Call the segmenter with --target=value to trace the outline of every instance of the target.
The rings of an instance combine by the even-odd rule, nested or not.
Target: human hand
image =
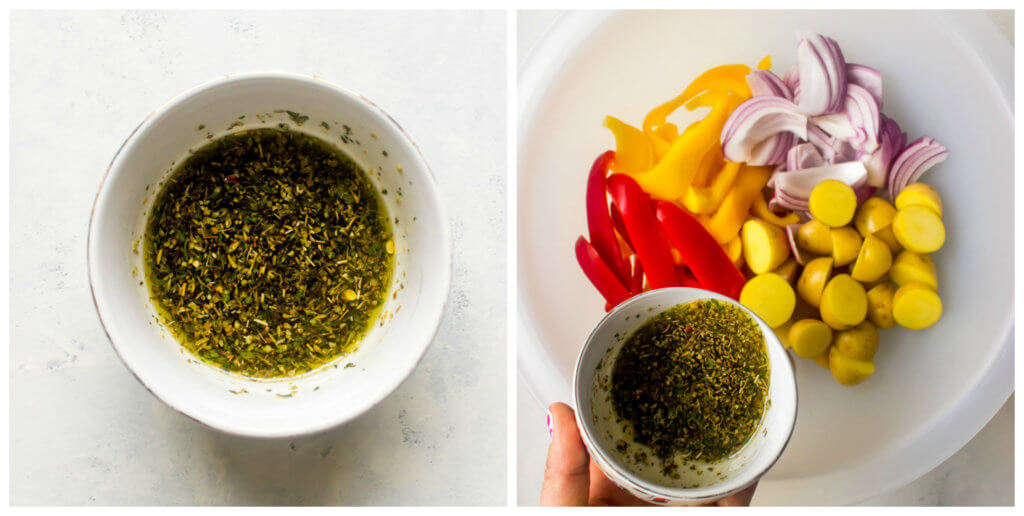
[[[633,496],[608,479],[589,456],[577,427],[573,410],[565,403],[554,403],[548,408],[549,429],[552,439],[548,452],[540,502],[541,506],[623,506],[652,505]],[[722,506],[749,506],[757,483],[739,492],[708,504]]]

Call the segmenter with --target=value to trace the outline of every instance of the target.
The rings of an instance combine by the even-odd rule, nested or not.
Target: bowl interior
[[[435,333],[448,293],[450,265],[447,225],[430,172],[414,144],[391,119],[367,100],[313,77],[274,73],[232,76],[192,89],[154,112],[137,128],[115,157],[97,197],[90,229],[89,249],[90,277],[99,314],[119,356],[149,390],[173,407],[198,420],[228,432],[258,436],[294,435],[327,428],[356,416],[390,393],[415,366]],[[281,124],[334,144],[356,161],[379,192],[388,212],[396,246],[393,278],[385,304],[356,351],[303,375],[285,379],[259,380],[228,373],[192,357],[158,321],[145,282],[141,241],[147,217],[162,181],[195,149],[224,134]],[[300,124],[288,111],[309,117]]]
[[[606,315],[590,335],[578,361],[575,379],[575,397],[578,417],[586,443],[596,461],[611,479],[645,499],[690,502],[714,499],[738,491],[760,477],[780,456],[790,437],[796,418],[796,386],[792,363],[772,330],[752,312],[730,298],[701,289],[685,288],[666,288],[648,292],[630,299]],[[662,475],[658,467],[637,468],[629,457],[640,449],[652,455],[651,449],[630,440],[623,432],[608,396],[613,365],[622,346],[635,331],[653,316],[673,306],[701,299],[717,299],[742,308],[756,320],[765,337],[770,367],[768,405],[758,428],[741,450],[721,463],[704,465],[695,470],[681,469],[681,479],[671,480]],[[620,438],[629,442],[629,448],[624,452],[617,450],[616,443]]]
[[[600,123],[606,114],[637,125],[651,108],[676,95],[703,70],[724,63],[753,63],[770,53],[775,73],[782,73],[795,62],[795,32],[812,30],[836,38],[848,60],[878,68],[883,73],[884,113],[898,121],[911,140],[928,134],[951,149],[950,157],[922,177],[943,195],[947,243],[934,255],[944,312],[938,324],[921,331],[893,328],[882,331],[874,375],[855,387],[840,386],[825,369],[806,359],[796,359],[801,409],[791,445],[758,489],[757,502],[769,504],[847,504],[909,482],[942,462],[980,430],[1013,390],[1014,242],[1014,140],[1012,50],[999,34],[989,34],[983,14],[964,12],[814,10],[810,11],[619,11],[604,17],[574,12],[534,50],[520,77],[521,118],[518,142],[518,289],[520,302],[520,375],[544,404],[570,397],[573,368],[580,346],[602,315],[603,299],[582,274],[572,254],[572,242],[587,229],[583,193],[589,168],[596,155],[614,146],[614,138]],[[983,44],[977,33],[988,35],[1006,49],[1006,59]]]

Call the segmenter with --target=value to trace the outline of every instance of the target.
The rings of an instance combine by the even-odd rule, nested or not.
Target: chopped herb
[[[300,126],[309,119],[309,116],[298,113],[290,110],[285,110],[291,120]]]
[[[646,322],[626,341],[614,365],[611,391],[614,409],[618,415],[632,424],[635,441],[650,447],[663,461],[675,456],[712,462],[726,458],[744,445],[758,426],[765,409],[769,367],[764,337],[755,321],[741,308],[715,300],[703,300],[676,306],[656,315]]]
[[[346,156],[325,142],[298,132],[258,129],[220,137],[195,152],[176,170],[159,193],[147,223],[143,252],[151,297],[162,320],[187,350],[211,364],[252,377],[290,376],[306,372],[353,350],[378,313],[391,280],[392,258],[385,246],[392,238],[384,206],[362,171]]]

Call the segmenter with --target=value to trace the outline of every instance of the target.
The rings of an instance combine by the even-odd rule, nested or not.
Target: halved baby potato
[[[869,234],[864,239],[857,257],[851,268],[851,277],[857,281],[866,282],[873,282],[884,276],[889,270],[893,262],[892,254],[887,244],[873,235]]]
[[[828,257],[821,257],[810,261],[805,266],[797,283],[797,291],[802,299],[815,308],[819,307],[822,293],[831,275],[833,264],[833,259]]]
[[[829,281],[822,293],[820,304],[820,310],[823,321],[836,330],[845,330],[860,324],[867,316],[867,300],[866,293],[862,285],[847,274],[838,274]]]
[[[837,268],[853,262],[857,257],[862,245],[862,239],[858,232],[852,227],[840,227],[831,230],[832,246],[832,257]]]

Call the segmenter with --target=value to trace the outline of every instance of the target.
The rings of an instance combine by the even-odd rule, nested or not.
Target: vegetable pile
[[[609,115],[604,122],[616,140],[616,150],[601,154],[590,169],[586,197],[589,240],[582,236],[576,242],[576,257],[583,271],[606,300],[606,310],[643,291],[674,286],[697,286],[735,298],[759,315],[798,356],[809,358],[829,369],[841,385],[858,384],[873,373],[879,330],[898,324],[911,330],[930,327],[942,316],[936,271],[929,254],[940,249],[945,239],[941,199],[935,189],[918,181],[925,172],[948,157],[947,149],[927,135],[907,144],[907,134],[882,112],[882,73],[865,65],[847,63],[836,41],[818,34],[798,37],[797,62],[781,78],[770,71],[771,59],[767,56],[753,69],[741,64],[722,65],[705,71],[679,95],[648,112],[639,129]],[[709,109],[704,117],[681,130],[667,118],[683,106],[688,110]]]

